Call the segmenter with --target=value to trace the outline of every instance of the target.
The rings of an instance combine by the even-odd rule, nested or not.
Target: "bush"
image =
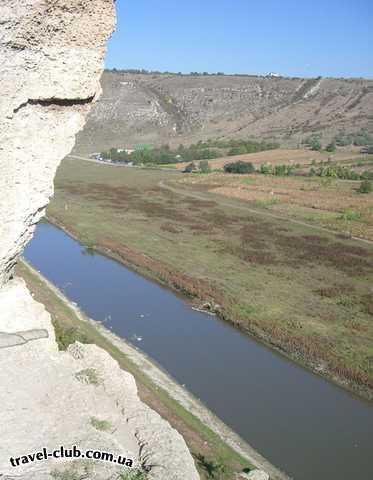
[[[364,146],[372,144],[373,138],[367,131],[363,130],[362,131],[356,134],[355,133],[353,144],[356,146]]]
[[[348,208],[342,211],[340,216],[339,218],[343,220],[354,221],[359,221],[361,218],[361,213]]]
[[[89,343],[88,339],[85,334],[81,332],[78,328],[74,327],[67,328],[63,326],[59,323],[55,321],[52,321],[55,331],[56,341],[60,350],[65,351],[69,346],[77,341],[81,343]]]
[[[347,134],[341,131],[336,135],[335,140],[336,145],[341,146],[347,146],[352,144],[353,142],[353,136],[349,134]]]
[[[279,176],[288,176],[293,174],[295,167],[291,165],[276,165],[274,171],[274,175]]]
[[[244,145],[240,146],[232,147],[228,152],[228,156],[240,155],[248,153],[248,152],[245,146]]]
[[[363,180],[360,185],[358,191],[360,193],[365,193],[363,194],[371,193],[373,190],[373,186],[371,181],[367,180]]]
[[[327,145],[325,150],[328,152],[334,153],[336,150],[336,144],[333,142]]]
[[[316,151],[320,151],[322,148],[321,142],[317,139],[313,139],[310,144],[310,146],[311,150]]]
[[[126,470],[119,475],[118,480],[145,480],[148,478],[146,472],[145,472],[141,470],[130,471]]]
[[[208,479],[224,480],[232,477],[232,472],[231,468],[227,466],[222,458],[219,458],[215,460],[206,458],[203,454],[196,454],[195,457],[197,461],[198,465],[205,473]]]
[[[322,147],[321,144],[320,137],[321,136],[317,134],[313,134],[301,142],[304,144],[305,144],[311,148],[309,149],[316,151],[320,151]]]
[[[329,162],[325,165],[323,165],[317,169],[312,167],[310,170],[310,176],[316,175],[322,177],[332,177],[347,180],[360,180],[360,174],[349,168],[341,166]]]
[[[260,167],[260,173],[267,175],[273,174],[273,168],[271,164],[267,163],[265,164],[261,164]]]
[[[372,171],[367,170],[362,172],[361,177],[364,180],[373,180],[373,171]]]
[[[105,420],[101,420],[95,417],[90,417],[90,422],[91,426],[97,430],[106,432],[112,430],[113,428],[113,426],[110,421]]]
[[[199,163],[199,169],[201,173],[210,173],[211,171],[209,164],[207,160],[201,160]]]
[[[225,165],[223,170],[227,173],[247,174],[252,173],[256,170],[251,162],[236,161],[238,162],[233,162]]]

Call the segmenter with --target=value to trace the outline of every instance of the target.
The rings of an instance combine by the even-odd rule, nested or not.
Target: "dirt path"
[[[320,232],[321,231],[333,235],[337,235],[339,232],[323,227],[307,223],[300,220],[296,220],[260,210],[254,209],[245,205],[237,205],[237,203],[219,198],[219,204],[225,206],[248,212],[256,215],[263,216],[309,228]],[[158,184],[160,187],[180,195],[200,200],[211,200],[211,194],[195,193],[179,188],[172,187],[161,180]],[[104,163],[90,158],[77,155],[68,155],[68,158],[82,160],[101,165],[106,165],[116,167],[124,167],[129,168],[124,165],[112,163]],[[373,246],[373,241],[362,238],[352,236],[348,239]]]
[[[68,155],[66,158],[76,159],[85,161],[101,165],[117,167],[125,167],[129,168],[126,165],[114,163],[104,162],[94,159],[77,155]]]
[[[268,217],[273,219],[291,223],[312,229],[317,231],[321,231],[329,234],[336,235],[340,233],[327,228],[307,223],[300,220],[296,220],[291,218],[288,218],[265,211],[254,209],[245,205],[239,205],[236,203],[228,200],[224,200],[222,195],[219,199],[219,204],[228,207],[233,208],[251,213],[260,216]],[[192,198],[200,200],[211,200],[212,198],[211,194],[195,193],[182,189],[173,187],[161,180],[158,184],[161,188],[165,189],[173,193]],[[360,242],[373,246],[373,241],[357,237],[352,236],[348,239]]]

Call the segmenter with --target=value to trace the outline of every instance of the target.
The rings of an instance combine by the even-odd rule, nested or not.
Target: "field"
[[[210,302],[222,317],[294,359],[366,396],[373,396],[373,245],[349,238],[346,232],[353,232],[367,238],[372,237],[372,194],[360,195],[355,192],[357,182],[335,181],[324,184],[320,178],[290,177],[283,178],[258,175],[240,176],[219,174],[201,175],[100,165],[76,160],[65,160],[57,173],[55,197],[48,210],[48,217],[77,236],[89,247],[97,248],[165,284],[190,296],[193,303]],[[318,227],[325,225],[339,233],[335,234]],[[361,216],[349,213],[346,209],[363,212]],[[268,189],[270,198],[259,196]]]
[[[284,218],[326,228],[347,236],[354,236],[373,241],[373,194],[361,195],[356,191],[360,183],[359,181],[350,181],[316,177],[292,176],[287,177],[263,175],[228,175],[221,173],[214,173],[207,176],[203,175],[195,175],[182,180],[182,185],[191,185],[198,190],[205,190],[210,194],[218,194],[233,199],[239,199],[245,201],[245,205],[254,209],[262,208],[268,213]]]
[[[238,161],[244,161],[251,162],[255,167],[259,167],[263,163],[271,163],[272,165],[287,164],[291,164],[310,165],[314,161],[318,162],[327,160],[330,156],[337,161],[342,161],[351,159],[361,157],[358,150],[352,151],[349,149],[342,149],[333,154],[329,154],[326,152],[311,151],[307,149],[275,149],[251,154],[237,155],[224,157],[208,161],[212,169],[222,169],[226,163]],[[175,168],[183,170],[188,163],[180,163],[174,164]]]

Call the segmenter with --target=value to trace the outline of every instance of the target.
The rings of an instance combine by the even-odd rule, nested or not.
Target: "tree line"
[[[204,160],[209,160],[223,157],[249,153],[253,153],[278,148],[278,144],[271,142],[260,142],[252,140],[228,140],[224,141],[216,140],[208,140],[206,141],[200,141],[196,144],[186,145],[180,144],[176,149],[172,149],[168,144],[163,145],[159,147],[154,147],[147,145],[139,146],[132,151],[126,151],[123,149],[112,148],[101,153],[101,157],[106,160],[110,160],[116,162],[127,162],[131,161],[135,164],[171,164],[181,162],[190,162]]]

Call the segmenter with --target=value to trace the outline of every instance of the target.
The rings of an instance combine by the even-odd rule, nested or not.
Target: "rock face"
[[[32,234],[35,223],[39,220],[52,193],[54,174],[59,162],[73,147],[76,133],[81,129],[92,102],[100,92],[99,79],[102,71],[106,42],[114,27],[114,11],[113,0],[3,0],[0,7],[0,57],[1,61],[0,78],[1,91],[0,104],[0,239],[0,285],[4,283],[10,276],[17,257]]]
[[[247,474],[242,474],[242,476],[248,480],[269,480],[269,475],[265,472],[262,470],[256,469]]]
[[[122,478],[123,468],[109,462],[63,461],[24,462],[18,467],[12,466],[9,458],[32,454],[45,448],[52,450],[60,446],[96,449],[133,458],[136,465],[150,466],[149,479],[170,480],[195,480],[199,478],[192,458],[182,437],[154,412],[139,400],[133,377],[120,369],[116,362],[104,351],[94,346],[75,344],[66,352],[58,352],[50,316],[41,304],[35,302],[21,280],[13,277],[13,267],[43,213],[53,190],[53,178],[59,162],[73,147],[76,133],[81,129],[91,105],[100,93],[99,79],[102,72],[106,41],[113,29],[115,17],[113,0],[2,0],[0,8],[0,83],[1,87],[0,106],[0,403],[0,477],[36,480],[67,478],[111,479]]]
[[[54,460],[22,464],[14,468],[8,460],[39,451],[46,447],[50,452],[64,444],[67,449],[76,444],[81,451],[89,449],[98,450],[134,459],[136,465],[143,465],[151,467],[148,478],[156,480],[195,480],[199,478],[184,440],[166,421],[139,400],[136,385],[132,375],[120,369],[118,364],[104,351],[94,345],[73,344],[67,352],[58,352],[49,315],[41,304],[35,302],[20,279],[13,279],[0,292],[0,328],[4,331],[22,330],[26,324],[31,329],[42,329],[48,336],[16,346],[0,349],[0,421],[1,429],[0,456],[0,477],[33,480],[44,480],[52,478],[88,478],[92,480],[116,480],[125,469],[113,463],[85,461],[81,459],[73,463]],[[56,470],[67,475],[51,477],[51,473]]]

